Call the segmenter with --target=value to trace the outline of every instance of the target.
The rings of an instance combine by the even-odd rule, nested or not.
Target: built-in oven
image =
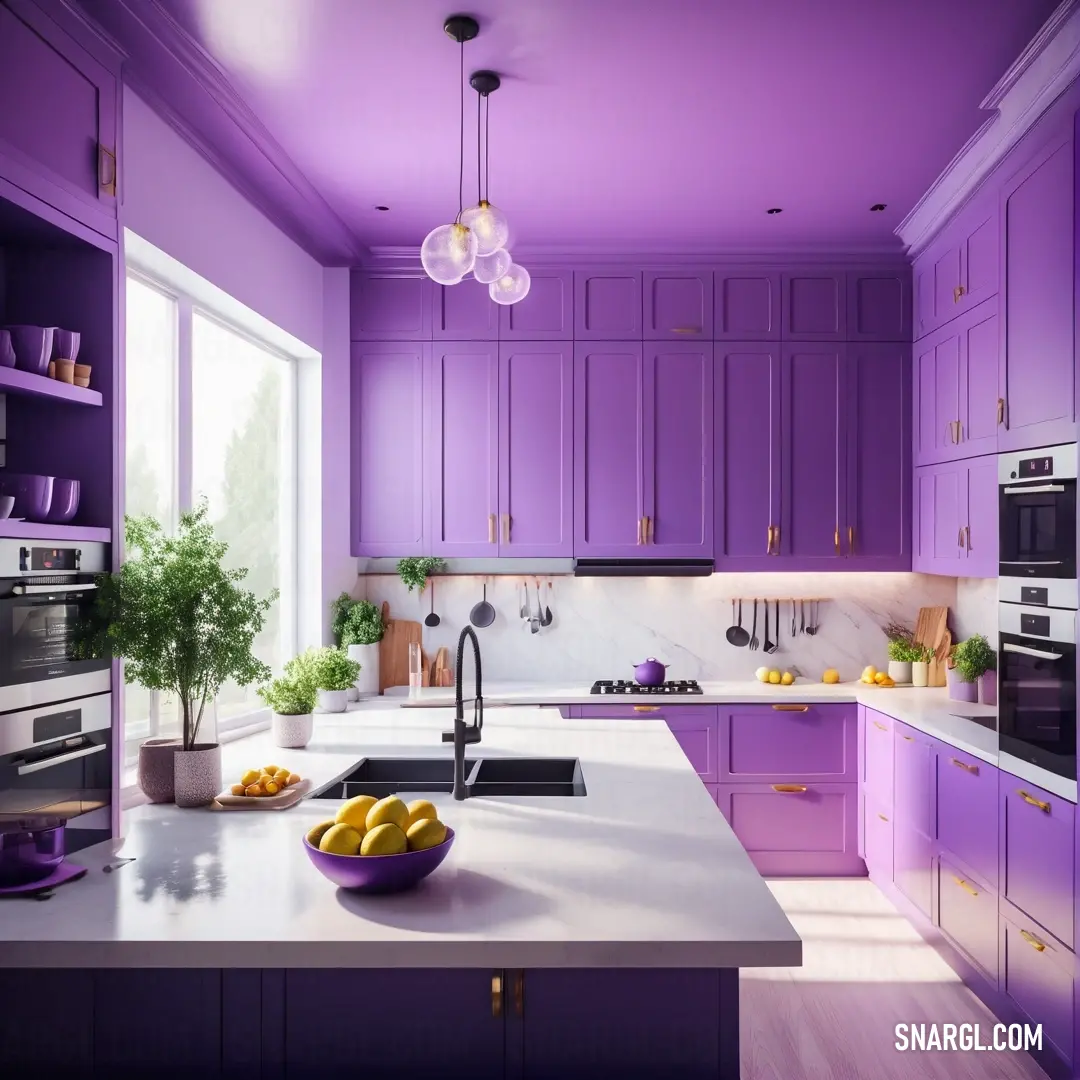
[[[1018,591],[1021,582],[1041,581],[1073,583],[1056,589],[1059,594],[1070,597],[1064,606],[1076,607],[1077,487],[1077,448],[1076,443],[998,456],[999,490],[999,575],[1009,590],[1018,594],[1001,598],[1021,603]]]
[[[111,837],[110,800],[112,770],[110,729],[111,725],[111,694],[105,693],[58,704],[0,714],[0,821],[18,821],[37,818],[60,819],[65,823],[65,847],[69,853]]]
[[[1075,803],[1077,798],[1076,611],[1051,608],[1034,608],[1012,603],[999,603],[998,692],[998,730],[1002,767]]]
[[[97,542],[63,548],[44,541],[0,539],[0,713],[108,691],[110,687],[109,659],[79,659],[74,648],[79,624],[95,600],[95,575],[107,568],[108,546]]]

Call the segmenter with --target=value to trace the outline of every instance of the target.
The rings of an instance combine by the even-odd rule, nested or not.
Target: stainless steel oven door
[[[1001,576],[1034,579],[1076,579],[1077,511],[1077,464],[1075,443],[1070,445],[1003,455],[998,458],[999,490],[999,571]]]

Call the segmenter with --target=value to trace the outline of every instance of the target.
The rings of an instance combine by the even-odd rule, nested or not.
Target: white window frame
[[[125,229],[125,290],[128,277],[174,300],[178,308],[172,381],[174,412],[173,480],[176,499],[172,513],[184,512],[193,506],[193,327],[196,314],[241,337],[285,363],[281,464],[282,494],[279,541],[281,556],[280,598],[283,656],[295,655],[299,638],[299,553],[300,545],[298,504],[299,448],[299,373],[301,362],[317,355],[312,350],[134,234]],[[135,735],[129,731],[124,716],[124,753],[126,766],[137,761],[139,743],[160,734],[162,693],[150,690],[149,724]],[[263,705],[217,723],[218,735],[269,726],[270,713]],[[175,518],[168,526],[175,529]]]

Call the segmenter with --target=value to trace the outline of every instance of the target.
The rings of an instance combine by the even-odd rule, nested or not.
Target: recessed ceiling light
[[[782,208],[774,207],[767,209],[766,213],[769,215],[774,215],[782,213]]]
[[[374,208],[376,211],[385,212],[389,211],[389,207],[385,205],[376,205]]]
[[[886,210],[886,204],[882,203],[876,203],[870,207],[870,212],[880,212]]]

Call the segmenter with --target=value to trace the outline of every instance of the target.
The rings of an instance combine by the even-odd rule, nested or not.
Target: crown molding
[[[1063,92],[1080,76],[1080,0],[1063,0],[1040,30],[980,104],[980,108],[991,112],[975,134],[963,146],[895,230],[910,257],[921,251],[972,193]]]

